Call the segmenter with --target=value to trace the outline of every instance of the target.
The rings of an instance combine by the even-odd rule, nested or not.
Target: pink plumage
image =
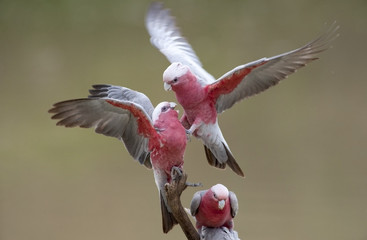
[[[151,4],[146,17],[146,27],[151,37],[149,41],[172,63],[163,74],[164,90],[173,90],[179,103],[183,106],[184,112],[181,122],[189,132],[203,141],[207,159],[210,165],[220,168],[225,168],[227,164],[237,175],[244,176],[243,172],[233,156],[218,124],[217,115],[232,107],[236,103],[248,97],[258,94],[275,85],[300,68],[317,59],[319,53],[329,48],[331,42],[338,36],[337,31],[339,27],[334,23],[321,35],[302,47],[270,58],[265,57],[249,63],[237,66],[217,79],[205,70],[195,52],[176,26],[175,21],[168,9],[164,9],[162,4],[156,2]]]
[[[87,98],[69,100],[57,103],[48,111],[53,114],[52,119],[59,119],[57,125],[62,125],[68,127],[73,127],[78,126],[87,128],[94,127],[96,132],[122,140],[126,148],[132,157],[149,168],[153,168],[154,178],[159,192],[162,215],[163,230],[166,234],[177,222],[173,216],[167,204],[164,187],[166,183],[171,183],[171,171],[174,166],[179,170],[182,168],[184,162],[183,158],[187,139],[185,129],[178,119],[178,112],[174,109],[177,104],[170,102],[163,102],[159,104],[154,109],[149,99],[143,94],[127,88],[117,86],[105,85],[93,85],[94,89],[90,90],[91,95]]]
[[[182,168],[184,162],[183,158],[186,146],[187,139],[185,130],[182,125],[178,120],[178,113],[173,110],[169,110],[166,112],[161,112],[157,119],[153,119],[153,123],[154,127],[158,132],[159,138],[155,139],[151,139],[149,143],[149,148],[151,152],[151,160],[153,168],[162,170],[166,173],[167,182],[170,182],[171,178],[171,171],[172,167],[177,167]]]
[[[238,203],[236,195],[228,190],[225,186],[221,184],[217,184],[207,190],[201,191],[195,193],[190,205],[191,214],[195,217],[196,221],[196,228],[200,231],[203,226],[213,228],[226,227],[229,229],[233,229],[233,219],[237,213],[238,209]]]

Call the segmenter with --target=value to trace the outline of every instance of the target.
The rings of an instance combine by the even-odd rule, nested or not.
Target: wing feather
[[[89,89],[90,94],[87,98],[109,98],[117,100],[127,101],[132,102],[139,105],[146,111],[150,118],[152,117],[152,114],[154,110],[154,106],[152,104],[150,100],[146,95],[142,93],[125,87],[109,85],[107,84],[98,84],[91,86],[94,88],[90,90]]]
[[[230,191],[229,190],[229,195],[231,207],[231,216],[234,218],[237,214],[239,206],[238,205],[238,200],[235,193]]]
[[[197,214],[199,206],[200,206],[201,201],[202,197],[205,193],[208,190],[201,190],[203,191],[199,191],[195,193],[192,200],[191,199],[190,209],[191,215],[194,216]]]
[[[283,79],[308,63],[317,59],[318,59],[317,54],[324,51],[329,48],[330,44],[338,35],[337,30],[340,28],[334,23],[321,35],[317,38],[304,46],[295,50],[269,58],[264,58],[235,68],[221,77],[209,87],[213,89],[223,89],[223,85],[229,85],[231,89],[223,93],[216,94],[217,96],[216,108],[218,113],[220,113],[234,105],[236,102],[259,93],[278,83]],[[238,83],[232,83],[238,80],[239,75],[241,79]]]
[[[147,30],[151,37],[150,40],[152,45],[156,47],[171,63],[179,62],[190,67],[190,69],[197,77],[199,82],[204,85],[215,81],[215,78],[203,69],[200,61],[191,46],[181,34],[179,30],[176,26],[174,18],[170,14],[170,9],[163,9],[163,3],[153,2],[148,11],[145,22]]]
[[[150,116],[143,107],[136,103],[128,101],[114,99],[106,97],[101,98],[93,97],[91,98],[77,99],[60,102],[53,105],[49,112],[53,114],[52,119],[59,119],[57,125],[68,127],[78,127],[89,128],[94,127],[96,133],[117,138],[122,140],[131,156],[142,164],[149,166],[149,154],[148,143],[150,138],[158,137],[156,132],[153,126],[152,121]]]

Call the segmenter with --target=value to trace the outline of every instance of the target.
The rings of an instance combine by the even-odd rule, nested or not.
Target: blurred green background
[[[236,66],[266,56],[270,57],[299,47],[311,40],[325,28],[325,23],[338,22],[341,36],[333,44],[334,48],[322,54],[320,59],[290,77],[279,85],[257,96],[241,102],[220,116],[221,127],[234,155],[248,176],[244,179],[239,178],[229,170],[222,171],[208,166],[201,143],[194,138],[188,145],[185,157],[185,168],[191,182],[203,182],[205,189],[220,182],[236,193],[239,199],[240,209],[234,223],[241,239],[318,240],[367,240],[367,83],[366,79],[367,1],[300,0],[254,1],[185,0],[187,1],[165,1],[165,7],[171,8],[184,36],[188,39],[208,71],[218,77]],[[175,101],[174,94],[163,90],[162,75],[169,63],[149,42],[149,37],[144,26],[144,17],[150,1],[22,0],[1,0],[0,5],[0,234],[0,240],[123,239],[186,239],[178,226],[167,235],[162,234],[158,194],[151,172],[133,161],[119,140],[95,134],[91,129],[66,129],[55,125],[46,111],[57,101],[87,96],[90,86],[99,82],[125,86],[146,93],[155,105],[162,100]],[[183,193],[182,201],[187,208],[193,194],[197,189],[190,188]]]

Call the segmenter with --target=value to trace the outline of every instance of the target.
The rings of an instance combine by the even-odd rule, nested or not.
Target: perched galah
[[[216,228],[202,227],[200,237],[201,240],[240,240],[238,236],[238,233],[232,229],[229,229],[225,227]]]
[[[91,95],[87,98],[77,99],[60,102],[53,105],[49,112],[54,114],[51,119],[60,119],[57,125],[61,125],[67,127],[80,127],[87,128],[94,127],[96,132],[108,136],[115,137],[122,141],[132,157],[140,163],[153,168],[155,181],[159,191],[160,196],[163,230],[166,234],[177,222],[171,213],[170,209],[166,203],[166,197],[164,189],[164,184],[171,182],[171,172],[173,168],[181,170],[184,162],[183,158],[187,140],[186,131],[178,119],[178,112],[174,109],[176,104],[172,102],[162,102],[154,109],[152,104],[147,96],[139,92],[123,87],[107,85],[93,85],[94,89],[90,90]]]
[[[263,58],[247,64],[236,67],[216,80],[212,75],[202,68],[202,64],[189,43],[181,35],[169,10],[163,8],[161,3],[153,3],[149,8],[146,18],[146,26],[150,36],[151,43],[163,53],[172,64],[163,72],[164,89],[174,91],[178,102],[182,105],[185,111],[181,119],[182,123],[189,132],[203,141],[207,159],[210,165],[221,168],[225,168],[226,164],[240,176],[245,176],[236,162],[223,136],[218,124],[217,115],[231,107],[237,102],[246,98],[262,92],[313,60],[317,59],[317,54],[327,49],[330,42],[338,36],[337,31],[338,27],[334,24],[323,34],[301,48],[270,58]]]
[[[202,226],[213,228],[225,227],[229,229],[233,228],[233,219],[236,215],[238,210],[238,203],[236,195],[232,192],[228,190],[223,184],[218,184],[213,186],[207,190],[199,191],[195,193],[191,202],[190,209],[191,215],[195,217],[196,221],[196,227],[200,234]]]

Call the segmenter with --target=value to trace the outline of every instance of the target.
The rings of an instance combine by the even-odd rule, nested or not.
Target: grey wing
[[[239,206],[238,205],[238,200],[235,193],[230,191],[229,190],[229,195],[231,207],[231,216],[234,218],[236,215],[238,211]]]
[[[195,193],[192,200],[191,199],[190,209],[191,215],[194,216],[197,214],[199,206],[200,206],[202,196],[204,195],[207,190],[201,190],[203,191],[199,191]]]
[[[91,98],[110,98],[118,100],[127,101],[132,102],[139,105],[145,110],[148,115],[148,116],[152,117],[152,114],[154,110],[154,106],[152,104],[150,100],[146,95],[142,93],[125,87],[109,85],[107,84],[99,84],[95,85],[92,85],[93,89],[89,90],[90,94],[88,97]]]
[[[148,146],[149,138],[156,133],[151,121],[150,117],[142,107],[135,103],[107,98],[84,98],[65,101],[54,104],[52,109],[48,112],[54,114],[51,119],[59,119],[57,125],[68,127],[74,127],[78,126],[84,128],[95,128],[95,132],[101,134],[117,138],[123,141],[126,148],[132,157],[148,167],[150,167],[150,163]],[[137,116],[143,120],[137,121]],[[134,114],[132,114],[131,109],[133,108]]]
[[[196,75],[200,83],[204,85],[215,81],[215,78],[203,69],[200,61],[191,46],[181,34],[178,28],[176,27],[174,18],[170,14],[170,9],[163,9],[163,3],[153,2],[148,11],[145,21],[146,27],[151,37],[150,40],[153,46],[155,46],[171,63],[176,62],[180,62],[185,65],[189,66],[191,71]]]
[[[253,62],[237,67],[224,75],[212,84],[220,84],[221,81],[229,81],[244,72],[251,70],[247,75],[245,74],[242,80],[232,92],[225,94],[219,96],[216,103],[217,112],[220,113],[234,105],[237,102],[245,98],[259,93],[278,83],[283,79],[308,63],[314,60],[318,59],[317,54],[329,48],[331,42],[339,35],[336,31],[340,28],[334,23],[321,35],[317,38],[304,46],[295,50],[269,58],[263,58]]]
[[[203,240],[239,240],[238,233],[231,229],[230,231],[229,229],[225,227],[215,228],[211,228],[203,226],[201,230],[201,234],[200,239]]]

